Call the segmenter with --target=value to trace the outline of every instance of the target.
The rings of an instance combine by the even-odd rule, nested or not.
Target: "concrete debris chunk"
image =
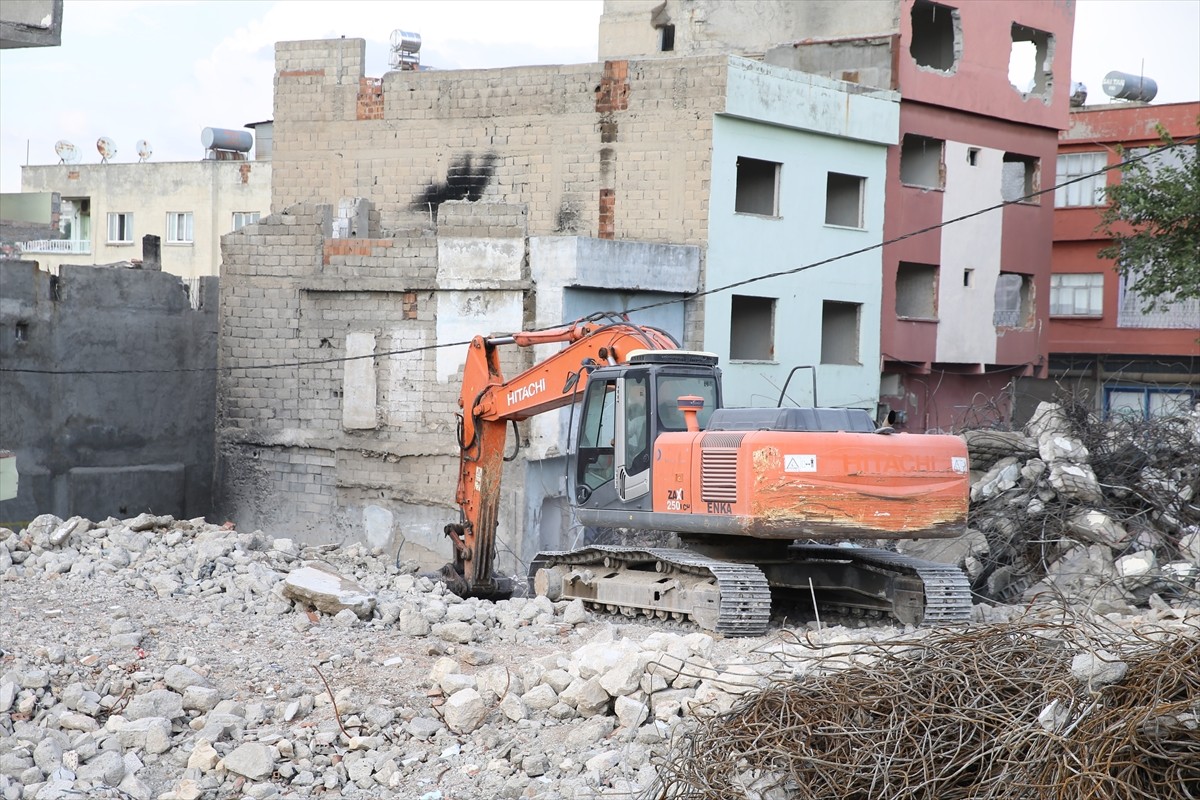
[[[248,742],[240,745],[223,758],[218,766],[222,766],[228,771],[254,781],[264,780],[270,776],[275,769],[276,757],[269,746],[258,742]]]
[[[457,733],[468,733],[475,730],[483,720],[487,713],[487,709],[479,693],[474,688],[465,688],[449,696],[444,707],[444,716],[447,726]]]
[[[1076,680],[1090,688],[1097,687],[1120,682],[1125,676],[1128,670],[1128,664],[1106,650],[1080,653],[1074,657],[1071,663],[1071,673]]]
[[[368,619],[375,607],[376,597],[352,579],[347,578],[324,564],[311,564],[290,572],[284,580],[283,593],[286,598],[312,607],[326,614],[335,615],[344,610],[349,609],[362,619]]]

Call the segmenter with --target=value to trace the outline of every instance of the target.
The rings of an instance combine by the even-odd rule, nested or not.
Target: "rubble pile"
[[[1082,797],[1179,799],[1200,797],[1200,623],[1187,626],[1154,626],[1132,631],[1090,625],[1023,621],[860,645],[851,670],[845,656],[813,643],[800,675],[745,697],[729,712],[703,721],[689,737],[679,739],[662,764],[654,796],[676,800],[723,800],[736,797],[782,800],[937,798],[1075,800]]]
[[[43,515],[19,533],[0,528],[0,751],[0,799],[54,800],[81,796],[197,800],[233,797],[586,798],[640,791],[654,778],[651,758],[701,715],[730,709],[737,697],[789,671],[791,645],[769,640],[720,641],[686,626],[628,624],[593,618],[579,601],[552,603],[544,597],[493,602],[459,598],[434,581],[363,547],[311,547],[206,523],[151,516],[97,523]],[[831,646],[891,634],[884,628],[869,631],[825,630],[819,636]]]
[[[978,596],[1007,603],[1054,597],[1085,604],[1098,612],[1119,611],[1180,597],[1200,601],[1200,422],[1200,410],[1182,418],[1099,420],[1079,406],[1042,403],[1024,432],[978,430],[965,433],[972,464],[970,524],[974,530],[953,547]]]
[[[770,685],[842,666],[871,666],[918,634],[884,626],[852,630],[815,624],[758,639],[721,639],[678,623],[592,616],[579,601],[553,602],[543,597],[492,602],[458,597],[411,565],[359,546],[310,546],[204,522],[149,515],[96,522],[43,515],[19,532],[0,531],[0,800],[302,798],[585,800],[653,792],[660,776],[676,774],[671,742],[686,741],[716,716],[732,712]],[[1194,643],[1200,613],[1174,600],[1127,619]],[[1154,724],[1168,742],[1190,742],[1192,717],[1154,705]],[[1115,632],[1104,648],[1129,665],[1127,676],[1088,678],[1095,686],[1130,686],[1140,663]],[[1046,664],[1060,664],[1064,645],[1047,635]],[[1198,675],[1194,649],[1173,651],[1176,662]],[[1080,711],[1075,695],[1065,690],[1052,695],[1070,715]],[[1096,649],[1097,663],[1079,667],[1099,676],[1109,665]],[[981,615],[1002,620],[1016,609],[981,608]],[[1026,668],[1051,685],[1031,655]],[[768,797],[749,788],[741,797]]]

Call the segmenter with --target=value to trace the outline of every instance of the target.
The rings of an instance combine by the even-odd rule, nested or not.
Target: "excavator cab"
[[[683,396],[698,396],[705,402],[698,416],[701,429],[721,404],[720,373],[713,354],[682,351],[636,351],[625,364],[597,368],[590,373],[579,413],[570,466],[575,501],[579,507],[651,511],[651,479],[655,440],[662,432],[686,430],[686,421],[677,401]]]

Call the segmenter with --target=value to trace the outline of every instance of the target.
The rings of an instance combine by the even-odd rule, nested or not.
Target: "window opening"
[[[736,165],[736,183],[735,212],[768,216],[778,216],[778,190],[780,167],[779,163],[745,157],[738,157]]]
[[[911,10],[912,36],[910,46],[910,55],[919,66],[946,72],[953,71],[958,57],[961,25],[957,10],[925,0],[917,0]]]
[[[733,295],[731,299],[730,338],[730,360],[774,360],[773,335],[776,298]]]
[[[1018,24],[1014,22],[1011,27],[1011,38],[1012,42],[1008,74],[1009,81],[1015,90],[1025,96],[1045,97],[1053,79],[1049,68],[1052,52],[1053,36],[1046,32]]]
[[[193,212],[167,212],[167,243],[193,243]]]
[[[967,161],[970,166],[977,166],[980,149],[975,147],[970,147],[967,151]]]
[[[855,365],[859,364],[859,352],[860,304],[832,301],[823,302],[822,327],[821,364],[842,364]]]
[[[128,212],[109,212],[108,217],[108,243],[133,243],[133,214]]]
[[[1003,157],[1002,172],[1002,199],[1007,202],[1021,202],[1033,204],[1040,204],[1039,197],[1032,195],[1039,190],[1039,158],[1013,153],[1005,153]]]
[[[863,177],[830,172],[827,179],[826,216],[825,224],[856,228],[863,228],[863,198],[865,181]]]
[[[963,270],[963,287],[971,287],[973,284],[973,277],[974,269],[968,268]]]
[[[1103,273],[1073,274],[1051,274],[1050,287],[1050,315],[1055,316],[1101,316],[1103,309]]]
[[[896,281],[896,313],[898,317],[914,319],[937,319],[937,279],[938,269],[937,265],[905,262],[901,261],[898,266]]]
[[[1107,181],[1107,172],[1102,171],[1107,165],[1107,157],[1105,152],[1094,152],[1058,155],[1056,162],[1056,176],[1055,207],[1070,207],[1099,206],[1105,204],[1105,188]],[[1064,185],[1068,180],[1075,182]]]
[[[675,34],[675,26],[672,24],[664,25],[659,28],[660,38],[660,52],[670,52],[674,50]]]
[[[902,141],[900,159],[900,172],[901,182],[908,185],[937,189],[944,188],[944,140],[912,134],[905,134]]]
[[[28,323],[24,322],[15,322],[14,338],[16,343],[23,344],[28,342]]]
[[[998,277],[996,284],[993,325],[999,328],[1026,328],[1030,326],[1032,319],[1032,280],[1030,276],[1014,273],[1002,273]]]

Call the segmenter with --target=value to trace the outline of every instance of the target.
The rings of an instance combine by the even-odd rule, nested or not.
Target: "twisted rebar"
[[[827,654],[820,644],[808,643],[800,677],[776,681],[767,688],[744,697],[729,712],[699,719],[693,733],[677,738],[657,765],[659,780],[646,796],[662,800],[993,800],[1105,800],[1116,799],[1195,800],[1200,797],[1200,625],[1147,629],[1122,635],[1079,620],[1048,622],[1022,620],[1006,624],[863,643],[853,666],[847,666],[844,649]],[[1072,659],[1079,653],[1104,651],[1129,665],[1123,680],[1092,687],[1072,676]]]

